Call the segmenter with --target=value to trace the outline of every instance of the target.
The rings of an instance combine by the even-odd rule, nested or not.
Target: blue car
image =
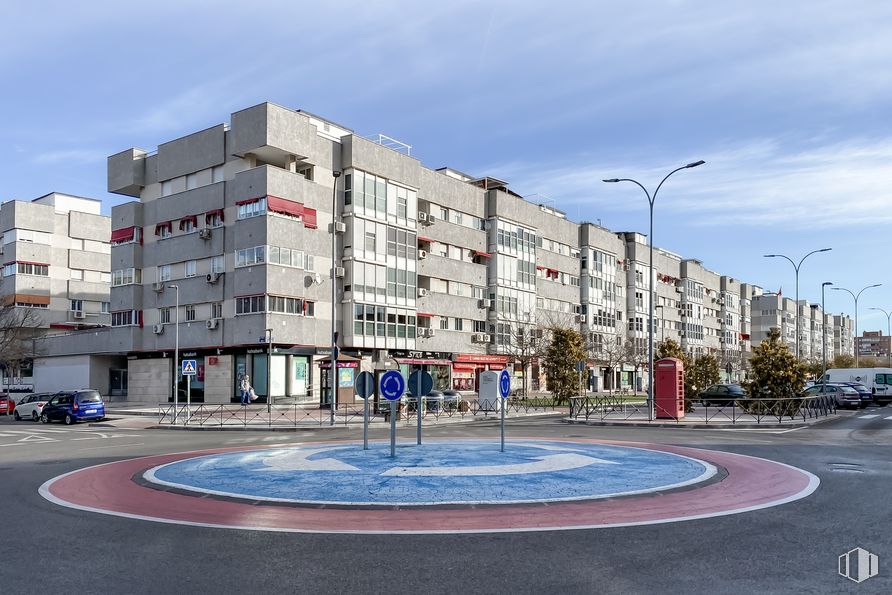
[[[863,384],[855,382],[842,382],[857,391],[861,399],[861,403],[860,407],[863,408],[872,403],[874,396],[869,388]]]
[[[53,421],[61,421],[68,425],[81,421],[99,421],[105,417],[105,405],[98,391],[90,389],[72,391],[63,391],[55,394],[44,407],[40,418],[43,424]]]

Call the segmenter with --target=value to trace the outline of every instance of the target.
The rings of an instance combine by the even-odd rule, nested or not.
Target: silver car
[[[855,389],[847,385],[826,383],[828,384],[816,384],[806,389],[803,394],[807,396],[825,395],[832,396],[835,400],[838,407],[847,407],[860,408],[861,404],[861,398],[859,393]]]

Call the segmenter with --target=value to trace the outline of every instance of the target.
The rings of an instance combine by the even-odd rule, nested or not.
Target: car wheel
[[[14,417],[15,421],[21,421],[22,418],[21,417],[18,411],[14,411]]]
[[[47,424],[49,423],[49,419],[47,415],[45,413],[41,415],[40,419],[42,423]]]
[[[31,416],[33,421],[36,422],[40,419],[40,417],[36,411],[32,411],[32,415]]]
[[[74,419],[70,414],[66,414],[64,420],[65,425],[71,425],[74,423]]]

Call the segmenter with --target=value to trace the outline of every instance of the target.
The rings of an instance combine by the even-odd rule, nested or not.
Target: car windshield
[[[857,391],[853,388],[849,386],[840,386],[839,389],[841,393],[852,395],[852,394],[857,395]]]
[[[78,401],[82,403],[96,403],[101,402],[101,397],[98,391],[85,391],[78,394]]]
[[[868,392],[869,390],[865,385],[861,384],[852,384],[851,387],[857,391]]]
[[[737,385],[730,385],[729,384],[728,389],[730,393],[739,394],[743,394],[743,391],[741,386]]]

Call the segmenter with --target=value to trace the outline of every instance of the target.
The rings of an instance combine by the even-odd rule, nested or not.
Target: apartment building
[[[29,328],[28,337],[35,338],[80,329],[108,326],[110,318],[109,309],[110,268],[109,217],[100,214],[101,201],[55,192],[29,201],[11,200],[0,205],[0,253],[3,257],[3,272],[0,281],[0,302],[4,308],[14,308],[13,315]],[[29,391],[34,389],[30,360],[18,368],[3,375],[4,390]]]
[[[855,345],[859,357],[889,358],[890,354],[890,347],[892,347],[892,339],[888,336],[883,335],[882,331],[863,331],[861,336],[855,338]]]

